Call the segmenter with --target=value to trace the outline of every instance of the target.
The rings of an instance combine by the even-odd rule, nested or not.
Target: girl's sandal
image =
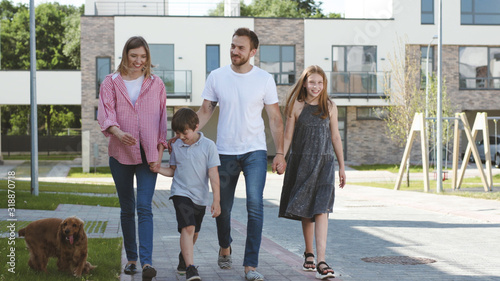
[[[311,257],[313,258],[315,257],[313,253],[308,253],[304,252],[304,256],[305,260],[304,259],[303,270],[306,271],[313,271],[316,269],[316,265],[315,264],[313,259],[313,261],[309,261],[306,259]]]
[[[317,269],[316,278],[319,279],[334,278],[334,273],[333,269],[330,268],[326,262],[322,261],[317,264]],[[323,267],[321,267],[321,265],[326,265]]]

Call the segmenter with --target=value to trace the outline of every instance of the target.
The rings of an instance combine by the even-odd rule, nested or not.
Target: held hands
[[[276,154],[273,160],[272,169],[272,173],[277,172],[278,175],[280,175],[284,173],[287,165],[283,154]]]
[[[160,163],[156,162],[149,162],[149,167],[152,172],[157,173],[159,172],[161,165]]]
[[[212,203],[211,210],[212,218],[216,218],[217,217],[221,214],[221,209],[220,204],[221,203],[213,201],[215,202]]]

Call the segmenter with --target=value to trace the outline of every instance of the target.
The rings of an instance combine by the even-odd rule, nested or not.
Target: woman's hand
[[[108,130],[109,132],[118,138],[121,143],[128,146],[136,145],[137,143],[137,141],[130,133],[124,132],[119,128],[115,126],[112,126],[108,128]]]

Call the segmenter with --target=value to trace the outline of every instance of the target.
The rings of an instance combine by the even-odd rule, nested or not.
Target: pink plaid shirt
[[[129,165],[142,164],[140,149],[140,144],[143,148],[148,162],[156,162],[159,156],[157,146],[160,142],[166,147],[167,120],[166,111],[166,90],[163,82],[158,76],[154,75],[144,79],[139,96],[134,106],[131,101],[124,82],[119,73],[108,74],[101,85],[100,92],[98,112],[98,122],[103,133],[106,137],[110,137],[108,149],[109,156],[114,158],[122,164]],[[123,145],[117,138],[106,130],[111,126],[117,126],[123,131],[131,134],[138,141],[136,145],[130,146]]]

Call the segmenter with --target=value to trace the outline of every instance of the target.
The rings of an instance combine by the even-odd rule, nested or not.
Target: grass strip
[[[96,184],[74,183],[48,182],[39,181],[39,192],[62,192],[85,193],[110,194],[115,194],[116,192],[115,186],[112,183],[108,184]],[[14,181],[15,191],[31,191],[31,181],[22,181],[18,180]],[[9,183],[7,180],[0,180],[0,190],[7,190],[9,184],[13,184],[12,179]]]
[[[78,279],[67,273],[57,271],[56,258],[51,258],[47,267],[47,273],[34,271],[28,266],[29,254],[23,238],[18,238],[11,240],[4,238],[0,240],[0,263],[4,270],[0,271],[0,280],[11,281],[27,280],[48,281],[86,280],[99,281],[119,280],[119,276],[121,271],[121,260],[122,238],[112,238],[108,239],[98,238],[94,238],[88,239],[88,261],[93,265],[98,266],[88,274]],[[7,263],[9,258],[8,256],[11,252],[12,247],[15,251],[15,274],[7,270],[11,268]],[[9,242],[15,241],[15,244],[9,246]]]
[[[115,207],[119,207],[119,201],[117,197],[84,196],[81,195],[56,193],[56,194],[40,192],[38,196],[33,196],[30,192],[24,191],[16,191],[15,196],[15,209],[22,209],[45,210],[55,210],[59,204],[66,204],[87,205],[96,206]],[[0,208],[7,208],[8,203],[7,200],[0,200]],[[0,191],[0,198],[7,198],[7,191]]]

